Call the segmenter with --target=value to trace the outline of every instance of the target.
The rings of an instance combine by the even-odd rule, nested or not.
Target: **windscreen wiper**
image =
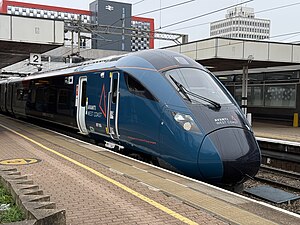
[[[194,97],[202,100],[209,103],[215,107],[216,109],[220,109],[221,107],[221,105],[219,103],[205,97],[197,94],[193,92],[186,90],[186,92],[190,95]]]
[[[209,103],[215,107],[216,109],[220,109],[221,107],[222,106],[218,103],[214,101],[203,96],[197,94],[188,90],[181,84],[177,81],[171,76],[170,77],[172,80],[180,90],[188,99],[191,103],[192,102],[188,95],[192,95],[191,96],[199,99]]]
[[[187,91],[186,90],[182,84],[177,81],[171,76],[170,77],[175,84],[179,89],[180,92],[186,97],[188,101],[192,102],[192,101],[188,95]]]

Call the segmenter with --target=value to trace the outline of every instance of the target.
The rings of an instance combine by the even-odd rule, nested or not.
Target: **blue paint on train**
[[[196,62],[185,56],[165,50],[149,50],[121,56],[111,60],[79,66],[65,70],[61,70],[8,81],[0,83],[0,103],[12,108],[11,112],[18,116],[33,117],[70,126],[76,126],[83,134],[88,135],[99,141],[106,141],[113,145],[124,146],[138,154],[142,154],[156,160],[159,165],[177,172],[202,180],[221,185],[232,186],[243,183],[247,178],[255,175],[259,169],[261,157],[259,148],[249,125],[237,104],[224,87],[212,74]],[[38,107],[38,93],[47,98],[43,103],[43,107]],[[4,111],[2,106],[0,110]]]

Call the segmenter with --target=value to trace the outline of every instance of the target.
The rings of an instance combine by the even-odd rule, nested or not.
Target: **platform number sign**
[[[30,64],[37,65],[41,65],[41,54],[34,53],[30,53]]]

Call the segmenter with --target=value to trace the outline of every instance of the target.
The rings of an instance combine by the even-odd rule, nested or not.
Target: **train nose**
[[[258,172],[261,160],[260,150],[251,132],[247,130],[239,128],[225,128],[213,132],[206,136],[201,146],[198,159],[198,162],[202,176],[209,181],[216,183],[221,183],[227,185],[233,185],[244,182],[249,177],[253,177]]]

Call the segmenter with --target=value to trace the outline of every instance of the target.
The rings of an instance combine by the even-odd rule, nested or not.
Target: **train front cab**
[[[191,68],[180,68],[165,72],[165,76],[178,91],[178,93],[185,102],[189,111],[176,113],[176,107],[170,108],[169,111],[173,111],[174,118],[187,132],[178,132],[177,138],[185,139],[187,146],[183,149],[190,154],[187,147],[194,148],[198,146],[199,152],[197,156],[199,174],[200,179],[210,181],[208,182],[225,185],[229,186],[244,182],[246,178],[253,177],[258,171],[260,164],[260,151],[252,131],[233,98],[228,93],[224,87],[219,83],[215,77],[204,70]],[[173,145],[170,139],[168,144]],[[190,135],[194,132],[194,136]],[[200,145],[197,144],[200,140]]]

